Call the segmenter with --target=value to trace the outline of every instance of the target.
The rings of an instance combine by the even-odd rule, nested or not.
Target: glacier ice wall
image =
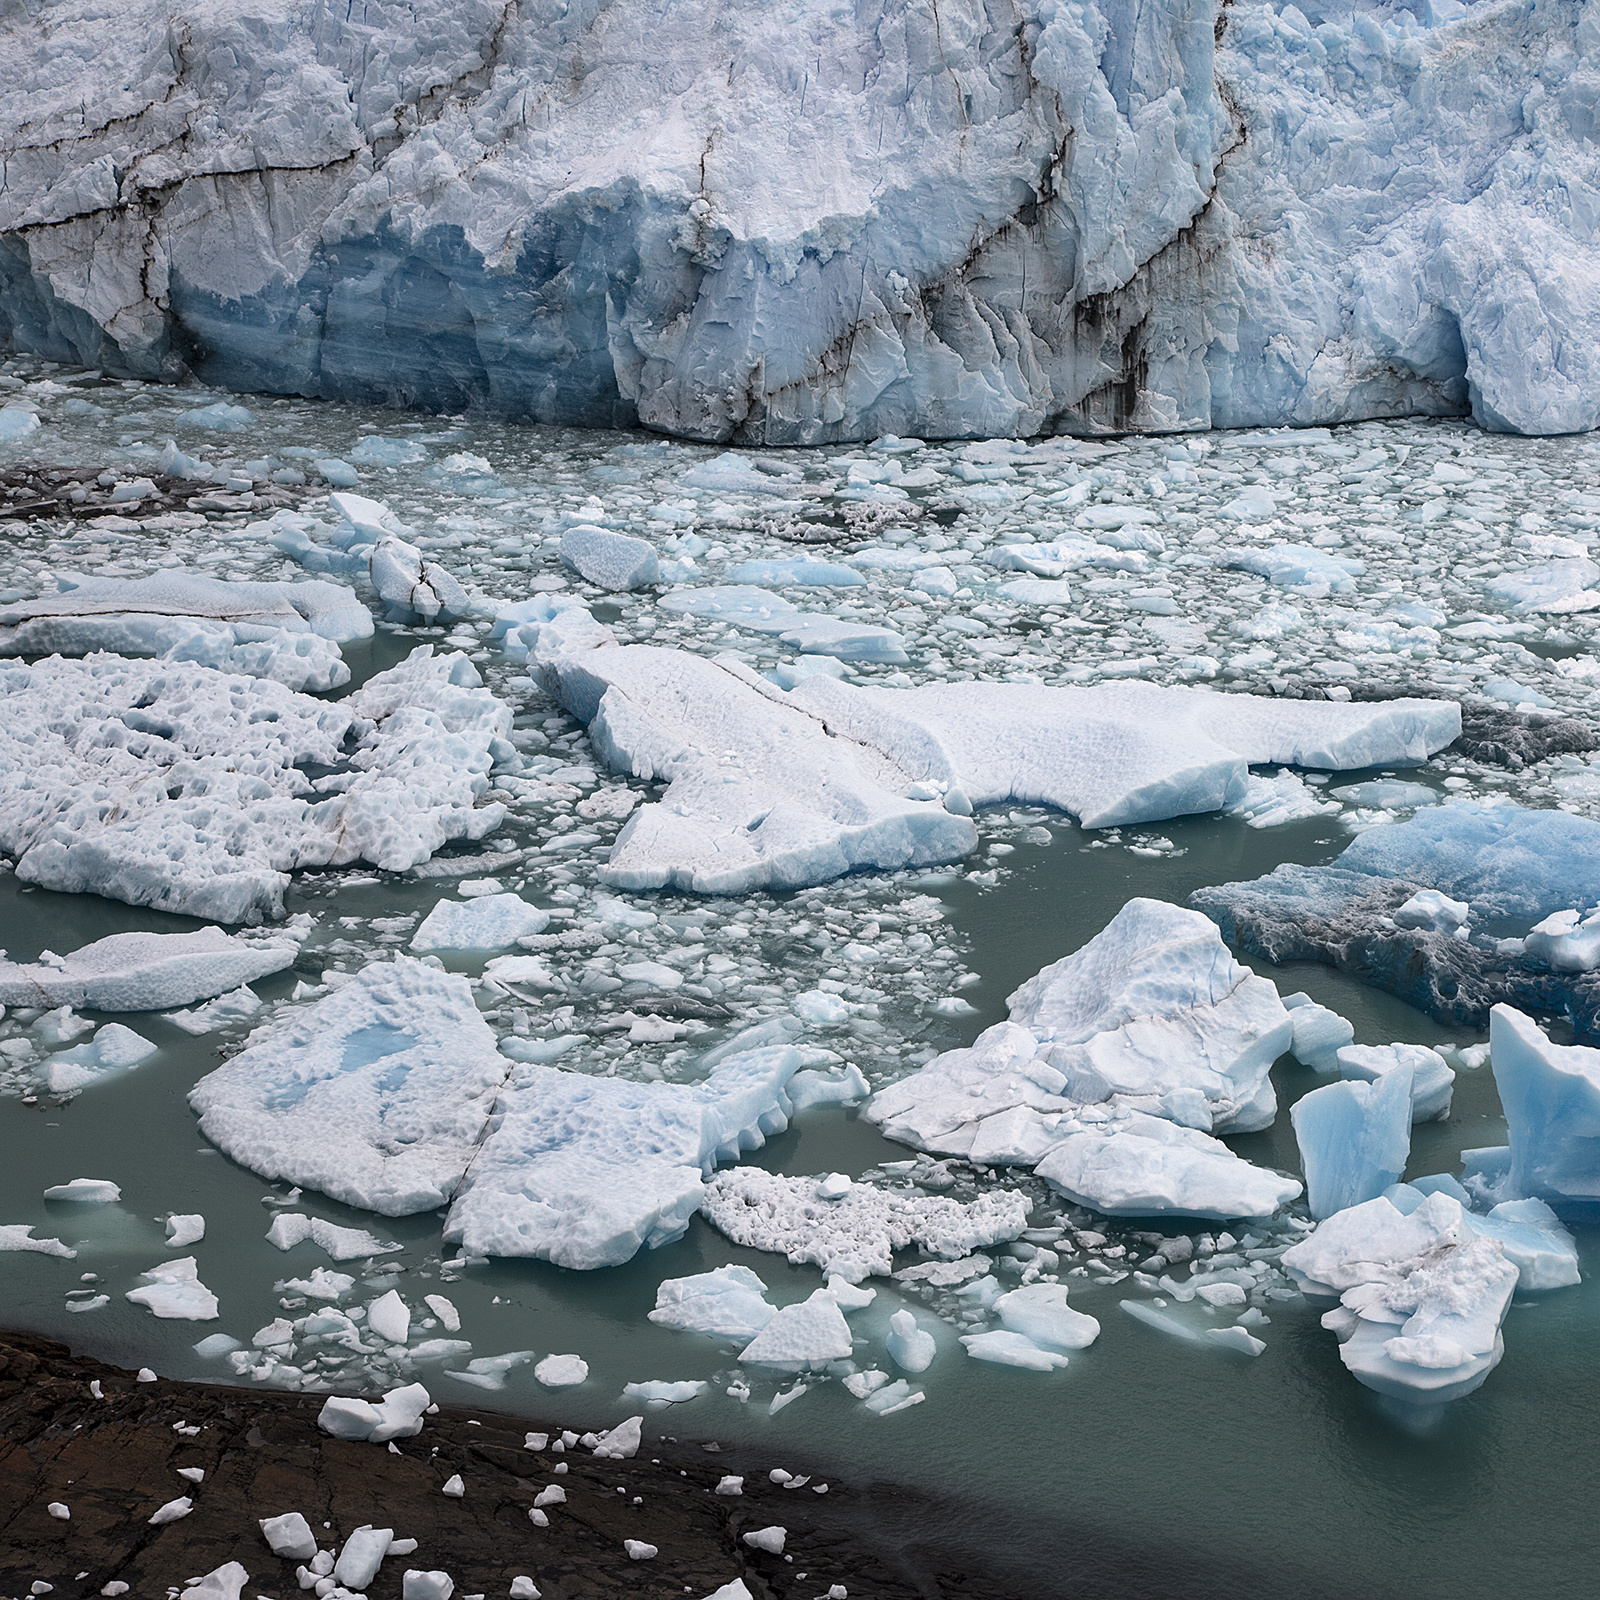
[[[1403,413],[1472,414],[1488,428],[1563,433],[1600,422],[1600,0],[1356,0],[1296,7],[1194,0],[792,0],[466,0],[422,12],[404,0],[8,0],[0,15],[0,343],[141,376],[190,374],[222,386],[602,425],[636,423],[704,440],[782,445],[900,434],[974,436],[1331,422]]]

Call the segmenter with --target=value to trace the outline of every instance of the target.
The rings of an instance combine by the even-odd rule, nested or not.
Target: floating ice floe
[[[420,951],[451,950],[484,951],[508,948],[521,938],[541,933],[549,925],[549,914],[510,892],[472,897],[464,901],[440,901],[420,924],[410,942],[410,948]]]
[[[488,693],[468,659],[423,647],[337,704],[295,694],[280,685],[204,667],[106,657],[0,668],[8,715],[0,729],[0,841],[24,881],[235,923],[281,915],[290,870],[365,860],[390,871],[415,867],[452,839],[481,839],[505,818],[502,805],[477,805],[496,759],[512,757],[510,709]],[[327,776],[309,779],[304,765],[327,766]]]
[[[99,1028],[91,1041],[50,1055],[41,1063],[40,1072],[51,1094],[72,1094],[94,1085],[106,1077],[135,1068],[159,1050],[158,1046],[121,1024],[111,1023]]]
[[[56,1238],[33,1238],[33,1225],[11,1224],[0,1226],[0,1253],[39,1253],[67,1259],[74,1259],[78,1253]]]
[[[1216,920],[1227,940],[1274,961],[1326,961],[1446,1021],[1482,1028],[1493,1005],[1504,1002],[1535,1013],[1570,1017],[1580,1038],[1600,1038],[1600,992],[1582,980],[1583,962],[1594,932],[1582,920],[1600,901],[1600,823],[1565,811],[1467,802],[1431,807],[1400,823],[1365,830],[1328,866],[1282,865],[1260,879],[1201,888],[1189,902]],[[1538,929],[1522,942],[1473,931],[1486,919],[1526,919]]]
[[[719,1174],[707,1186],[701,1210],[711,1224],[737,1244],[782,1254],[793,1263],[811,1263],[853,1285],[872,1275],[889,1276],[893,1271],[892,1252],[916,1245],[943,1259],[955,1260],[980,1247],[1016,1239],[1027,1226],[1029,1206],[1023,1195],[993,1190],[966,1204],[945,1197],[902,1194],[855,1181],[830,1192],[826,1180],[773,1174],[757,1168],[740,1168]]]
[[[658,582],[660,578],[659,560],[654,547],[645,540],[586,525],[579,525],[568,529],[562,536],[560,547],[561,559],[587,580],[604,589],[618,591],[637,589]]]
[[[1404,1064],[1371,1081],[1346,1081],[1321,1087],[1300,1098],[1290,1112],[1300,1151],[1311,1215],[1322,1219],[1377,1197],[1399,1179],[1409,1155],[1412,1114],[1412,1068]]]
[[[300,583],[228,581],[178,569],[169,569],[141,579],[58,577],[59,592],[0,607],[0,655],[85,655],[98,651],[188,661],[276,681],[294,690],[325,690],[350,681],[337,645],[371,636],[374,624],[366,607],[350,588],[315,580]]]
[[[76,1178],[63,1185],[51,1186],[44,1191],[44,1199],[96,1204],[114,1203],[121,1199],[120,1187],[112,1181],[86,1178]]]
[[[265,1238],[277,1248],[286,1251],[309,1239],[336,1261],[370,1258],[375,1255],[393,1253],[401,1248],[397,1245],[384,1243],[367,1231],[343,1227],[298,1212],[280,1212],[271,1225]],[[313,1274],[314,1279],[326,1270],[319,1268]],[[348,1288],[352,1280],[344,1279],[344,1288]],[[329,1275],[337,1279],[343,1275]]]
[[[1339,1337],[1341,1359],[1358,1381],[1384,1395],[1420,1406],[1440,1405],[1478,1388],[1504,1353],[1500,1327],[1518,1283],[1518,1270],[1497,1240],[1477,1234],[1458,1201],[1441,1192],[1419,1197],[1413,1192],[1372,1199],[1328,1217],[1310,1236],[1284,1253],[1283,1265],[1307,1294],[1339,1297],[1340,1305],[1323,1316],[1323,1325]]]
[[[197,1264],[192,1256],[160,1263],[142,1274],[147,1281],[145,1285],[127,1292],[126,1297],[130,1302],[143,1305],[158,1318],[186,1320],[214,1320],[219,1314],[219,1304],[216,1296],[199,1280]]]
[[[700,1205],[710,1171],[785,1128],[792,1108],[784,1089],[803,1057],[785,1045],[719,1051],[706,1079],[690,1086],[594,1077],[537,1063],[516,1063],[500,1052],[465,979],[401,956],[369,967],[325,999],[253,1038],[247,1048],[198,1083],[190,1096],[204,1133],[240,1163],[259,1173],[320,1190],[346,1203],[396,1216],[448,1205],[444,1236],[470,1254],[542,1257],[570,1267],[613,1265],[681,1235]]]
[[[1011,1020],[986,1029],[971,1048],[952,1051],[876,1095],[865,1112],[887,1135],[924,1150],[983,1162],[1029,1166],[1069,1198],[1111,1214],[1139,1215],[1166,1211],[1205,1216],[1266,1216],[1301,1192],[1298,1182],[1238,1159],[1213,1133],[1253,1131],[1271,1125],[1277,1106],[1268,1071],[1293,1038],[1293,1021],[1272,984],[1234,962],[1206,918],[1162,902],[1134,898],[1087,946],[1038,973],[1009,998]]]
[[[1600,1048],[1553,1043],[1532,1019],[1508,1005],[1496,1005],[1490,1015],[1491,1061],[1507,1126],[1508,1146],[1463,1152],[1468,1168],[1467,1186],[1487,1199],[1502,1201],[1538,1199],[1587,1213],[1600,1199]]]
[[[618,886],[728,893],[822,882],[858,866],[901,867],[958,859],[976,844],[972,806],[1007,801],[1048,804],[1072,812],[1090,827],[1153,820],[1232,805],[1246,796],[1251,763],[1298,763],[1332,768],[1421,759],[1459,734],[1459,708],[1449,701],[1392,701],[1368,705],[1279,701],[1135,684],[1078,689],[972,682],[902,690],[849,686],[826,674],[807,675],[785,694],[735,658],[612,643],[581,606],[538,607],[508,632],[546,687],[588,726],[595,748],[615,769],[670,782],[662,802],[639,808],[619,837],[604,875]],[[767,591],[751,590],[763,614],[783,604]],[[689,591],[698,606],[709,591]]]
[[[720,1337],[751,1339],[770,1321],[775,1309],[765,1299],[766,1285],[753,1271],[741,1265],[725,1265],[708,1272],[682,1278],[664,1280],[657,1288],[656,1306],[649,1314],[649,1320],[657,1324]]]
[[[242,938],[209,926],[187,934],[124,933],[111,935],[62,956],[46,951],[37,962],[21,965],[0,958],[0,1006],[63,1006],[111,1012],[159,1010],[209,999],[289,967],[298,953],[301,940],[290,935]]]
[[[850,1357],[853,1337],[836,1298],[827,1288],[820,1288],[806,1300],[780,1308],[740,1353],[740,1362],[796,1373]]]

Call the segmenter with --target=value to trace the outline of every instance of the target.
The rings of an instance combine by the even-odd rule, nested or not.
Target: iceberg
[[[187,934],[122,933],[108,936],[60,957],[46,950],[36,963],[19,964],[0,958],[0,1006],[60,1007],[117,1012],[163,1010],[217,997],[291,966],[300,948],[300,940],[287,936],[241,938],[210,926]]]
[[[0,729],[0,848],[15,858],[18,877],[61,892],[88,893],[231,923],[281,916],[290,871],[364,860],[392,872],[417,866],[452,839],[481,839],[504,819],[503,806],[478,803],[497,757],[510,756],[511,710],[487,690],[464,655],[435,656],[428,644],[336,704],[297,694],[275,683],[198,666],[103,656],[0,667],[8,715]],[[329,769],[312,780],[304,767]]]
[[[1458,1200],[1436,1192],[1417,1201],[1402,1195],[1404,1207],[1381,1195],[1328,1216],[1311,1235],[1285,1252],[1281,1263],[1306,1294],[1340,1299],[1321,1322],[1340,1339],[1340,1358],[1358,1381],[1379,1393],[1421,1408],[1439,1406],[1479,1388],[1504,1354],[1500,1329],[1520,1275],[1498,1241],[1475,1232]]]
[[[121,1024],[111,1023],[99,1028],[92,1041],[56,1053],[46,1058],[41,1070],[47,1087],[52,1094],[75,1093],[113,1074],[133,1069],[158,1051],[158,1046]]]
[[[1336,1053],[1340,1076],[1347,1081],[1376,1082],[1399,1068],[1411,1070],[1411,1120],[1414,1124],[1448,1118],[1456,1074],[1437,1051],[1421,1046],[1397,1043],[1387,1046],[1342,1046]]]
[[[411,938],[410,948],[419,951],[452,950],[488,951],[508,948],[520,939],[542,933],[550,921],[548,913],[531,905],[514,892],[478,896],[464,901],[441,901],[432,909]]]
[[[1560,810],[1463,802],[1431,807],[1406,821],[1364,830],[1327,866],[1284,865],[1256,880],[1202,888],[1189,901],[1215,920],[1229,942],[1274,961],[1321,960],[1396,995],[1442,1021],[1485,1028],[1492,1007],[1503,1002],[1535,1014],[1570,1018],[1579,1038],[1600,1038],[1600,992],[1584,981],[1585,918],[1600,901],[1600,822]],[[1487,920],[1515,919],[1540,929],[1522,944],[1473,931]]]
[[[1582,1045],[1563,1046],[1551,1042],[1531,1018],[1508,1005],[1496,1005],[1490,1015],[1491,1062],[1508,1130],[1509,1162],[1496,1196],[1502,1200],[1540,1199],[1552,1203],[1589,1207],[1600,1201],[1600,1050]]]
[[[1140,16],[1113,0],[935,19],[880,3],[842,18],[814,0],[777,15],[744,7],[709,13],[624,0],[601,35],[585,11],[481,6],[424,27],[410,10],[290,14],[263,32],[226,7],[193,19],[183,57],[143,48],[166,24],[155,0],[121,0],[114,12],[65,13],[48,31],[24,8],[3,21],[5,190],[0,220],[5,345],[118,373],[455,413],[481,410],[558,425],[646,427],[722,445],[816,444],[897,434],[944,438],[1335,423],[1401,414],[1472,415],[1485,427],[1540,434],[1592,429],[1600,411],[1600,329],[1589,213],[1546,202],[1546,171],[1596,187],[1590,104],[1593,22],[1449,5],[1370,12],[1352,4],[1244,18],[1215,3]],[[684,475],[708,493],[800,496],[806,487],[729,452]],[[216,401],[182,417],[182,426],[249,434],[267,426],[244,408]],[[395,117],[422,85],[452,85],[450,105]],[[173,141],[180,119],[211,129],[203,148]],[[1335,130],[1346,158],[1330,164],[1310,130]],[[1242,492],[1239,517],[1271,512],[1259,487]]]
[[[606,590],[622,591],[640,588],[656,583],[660,578],[659,560],[653,546],[645,540],[586,525],[578,525],[567,530],[562,536],[560,547],[561,559],[587,580]]]
[[[766,1285],[751,1269],[737,1265],[726,1265],[708,1272],[688,1277],[664,1280],[658,1287],[655,1308],[647,1315],[653,1323],[718,1337],[752,1340],[771,1319],[776,1309],[765,1300]]]
[[[892,1253],[916,1245],[944,1260],[956,1260],[981,1247],[1017,1239],[1028,1225],[1028,1204],[1020,1194],[993,1190],[966,1204],[941,1196],[914,1196],[852,1181],[841,1192],[825,1180],[772,1174],[757,1168],[741,1168],[719,1174],[707,1185],[701,1209],[709,1222],[737,1245],[779,1253],[795,1264],[812,1263],[829,1276],[857,1285],[868,1276],[888,1276],[894,1271]]]
[[[1371,1081],[1345,1081],[1316,1089],[1299,1099],[1290,1112],[1301,1156],[1312,1217],[1323,1219],[1375,1198],[1399,1179],[1409,1155],[1412,1114],[1412,1067],[1402,1062]]]
[[[876,1093],[865,1113],[887,1136],[936,1154],[1028,1167],[1073,1200],[1109,1214],[1141,1215],[1166,1211],[1219,1218],[1269,1215],[1302,1191],[1296,1181],[1238,1159],[1213,1133],[1255,1131],[1270,1125],[1277,1109],[1269,1068],[1293,1041],[1294,1021],[1272,985],[1235,962],[1206,918],[1163,902],[1140,898],[1129,901],[1107,927],[1079,951],[1045,968],[1009,997],[1010,1019],[983,1031],[971,1047],[947,1052],[910,1076]]]
[[[323,1000],[252,1036],[246,1048],[199,1081],[189,1095],[204,1135],[242,1165],[263,1176],[319,1190],[347,1204],[389,1216],[408,1215],[450,1204],[475,1153],[490,1112],[513,1064],[499,1053],[465,979],[404,957],[370,965]]]
[[[786,693],[733,657],[613,644],[584,608],[570,603],[530,608],[527,617],[505,617],[505,641],[527,657],[541,684],[587,726],[596,749],[614,769],[670,783],[662,802],[640,807],[621,832],[604,875],[625,889],[672,887],[722,894],[814,884],[859,867],[897,868],[955,860],[975,846],[972,807],[1008,802],[1058,806],[1095,828],[1231,806],[1248,792],[1250,764],[1274,762],[1336,767],[1419,760],[1459,734],[1459,708],[1448,702],[1399,700],[1366,705],[1287,701],[1131,684],[1082,689],[974,682],[902,690],[849,686],[824,673],[805,677]],[[767,590],[748,590],[735,606],[726,591],[689,591],[685,604],[722,604],[780,617],[798,616]]]

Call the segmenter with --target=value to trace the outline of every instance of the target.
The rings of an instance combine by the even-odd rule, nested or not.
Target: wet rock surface
[[[251,1575],[246,1592],[284,1598],[298,1595],[297,1562],[271,1554],[257,1521],[299,1510],[322,1548],[335,1551],[364,1523],[419,1541],[414,1554],[388,1556],[365,1591],[375,1600],[398,1600],[407,1568],[449,1572],[459,1595],[505,1596],[517,1576],[530,1576],[545,1600],[703,1595],[741,1577],[754,1598],[823,1594],[841,1582],[852,1596],[956,1596],[998,1600],[1019,1591],[990,1560],[970,1561],[939,1547],[951,1513],[896,1490],[829,1482],[829,1492],[782,1489],[743,1454],[665,1440],[652,1414],[636,1459],[599,1460],[578,1444],[565,1453],[526,1450],[524,1419],[442,1407],[418,1435],[391,1448],[332,1439],[315,1425],[325,1397],[138,1378],[35,1335],[0,1333],[0,1595],[79,1600],[122,1582],[132,1600],[174,1592],[187,1580],[238,1560]],[[788,1530],[782,1555],[746,1546],[743,1534],[776,1525]],[[548,1505],[546,1529],[528,1519],[536,1497],[551,1484],[565,1489],[566,1501]],[[158,1508],[187,1494],[193,1512],[154,1528],[148,1520]],[[712,1491],[726,1473],[744,1474],[744,1494],[719,1497]],[[630,1559],[624,1540],[657,1546],[652,1559]],[[465,1488],[459,1499],[442,1492],[456,1474]],[[205,1474],[197,1484],[179,1473],[196,1467]]]

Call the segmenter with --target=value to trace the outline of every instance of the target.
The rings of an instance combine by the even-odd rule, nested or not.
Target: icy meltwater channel
[[[734,1262],[769,1285],[768,1300],[808,1298],[822,1276],[736,1245],[697,1217],[680,1240],[595,1274],[530,1261],[448,1265],[436,1213],[390,1218],[347,1208],[233,1166],[200,1135],[186,1096],[254,1027],[319,999],[374,960],[428,954],[477,979],[494,953],[466,956],[421,925],[440,906],[520,894],[546,918],[478,1006],[510,1057],[644,1082],[693,1082],[701,1055],[743,1028],[797,1014],[809,1071],[856,1065],[875,1087],[1006,1016],[1006,996],[1100,932],[1134,895],[1182,904],[1194,890],[1333,860],[1356,831],[1462,797],[1592,813],[1600,774],[1573,724],[1537,723],[1542,710],[1583,713],[1599,672],[1594,441],[1487,439],[1455,424],[1043,445],[922,445],[725,455],[636,436],[410,421],[388,414],[113,384],[10,362],[0,469],[28,517],[7,521],[1,606],[169,568],[252,582],[353,582],[377,624],[342,644],[346,683],[327,652],[277,648],[232,627],[161,636],[189,655],[269,678],[275,670],[337,705],[422,643],[459,655],[513,713],[479,810],[504,808],[483,838],[458,838],[404,873],[358,863],[287,879],[285,936],[299,941],[291,966],[183,1017],[167,1011],[61,1018],[129,1028],[141,1046],[65,1101],[40,1089],[41,1020],[8,1019],[0,1043],[1,1222],[63,1240],[77,1258],[7,1254],[8,1316],[133,1366],[232,1380],[228,1361],[193,1346],[214,1333],[263,1352],[277,1319],[373,1305],[392,1291],[411,1309],[410,1342],[440,1341],[415,1371],[440,1397],[609,1426],[640,1408],[624,1385],[682,1382],[708,1387],[683,1405],[645,1413],[647,1431],[721,1440],[743,1468],[911,1482],[957,1501],[977,1547],[1033,1571],[1037,1593],[1053,1592],[1064,1550],[1105,1593],[1580,1593],[1587,1574],[1584,1442],[1595,1421],[1585,1333],[1600,1310],[1588,1283],[1535,1299],[1518,1295],[1505,1325],[1507,1354],[1487,1384],[1420,1436],[1405,1431],[1342,1366],[1318,1309],[1288,1295],[1252,1325],[1266,1351],[1176,1342],[1120,1309],[1121,1299],[1153,1301],[1128,1270],[1164,1233],[1248,1260],[1251,1225],[1108,1222],[1069,1205],[1022,1173],[985,1185],[1022,1192],[1067,1275],[1073,1309],[1103,1329],[1063,1372],[1019,1372],[967,1358],[943,1299],[876,1278],[874,1304],[850,1315],[861,1365],[897,1374],[884,1345],[899,1310],[933,1336],[933,1363],[908,1381],[925,1399],[878,1417],[839,1382],[809,1383],[739,1364],[740,1344],[648,1320],[661,1282]],[[1297,776],[1259,770],[1233,813],[1085,831],[1044,806],[979,804],[975,849],[960,862],[728,898],[630,890],[600,880],[610,848],[636,806],[661,801],[662,786],[608,773],[574,718],[537,688],[520,633],[539,597],[580,599],[619,642],[732,658],[779,692],[812,676],[895,689],[971,678],[1030,685],[1114,685],[1127,678],[1357,699],[1375,684],[1467,697],[1472,746],[1420,765]],[[742,1165],[798,1175],[941,1180],[853,1109],[805,1110]],[[0,876],[2,941],[15,962],[122,931],[188,931],[199,924]],[[1301,988],[1354,1023],[1356,1041],[1477,1042],[1321,966],[1257,967],[1285,994]],[[1506,1137],[1487,1069],[1458,1071],[1449,1122],[1418,1124],[1406,1173],[1458,1171],[1459,1153]],[[159,1263],[191,1258],[218,1314],[210,1320],[159,1319],[129,1292]],[[1286,1058],[1271,1130],[1228,1139],[1261,1167],[1298,1171],[1292,1102],[1324,1082]],[[400,1247],[334,1259],[306,1217]],[[110,1180],[121,1198],[101,1203],[43,1198],[76,1176]],[[534,1362],[574,1354],[588,1365],[581,1383],[547,1388]],[[366,1382],[362,1359],[323,1345],[335,1387]],[[380,1064],[404,1034],[363,1033],[352,1062]],[[952,838],[963,828],[962,796],[932,784]],[[180,1282],[165,1302],[206,1310]],[[914,1544],[917,1531],[884,1523],[884,1538]]]

